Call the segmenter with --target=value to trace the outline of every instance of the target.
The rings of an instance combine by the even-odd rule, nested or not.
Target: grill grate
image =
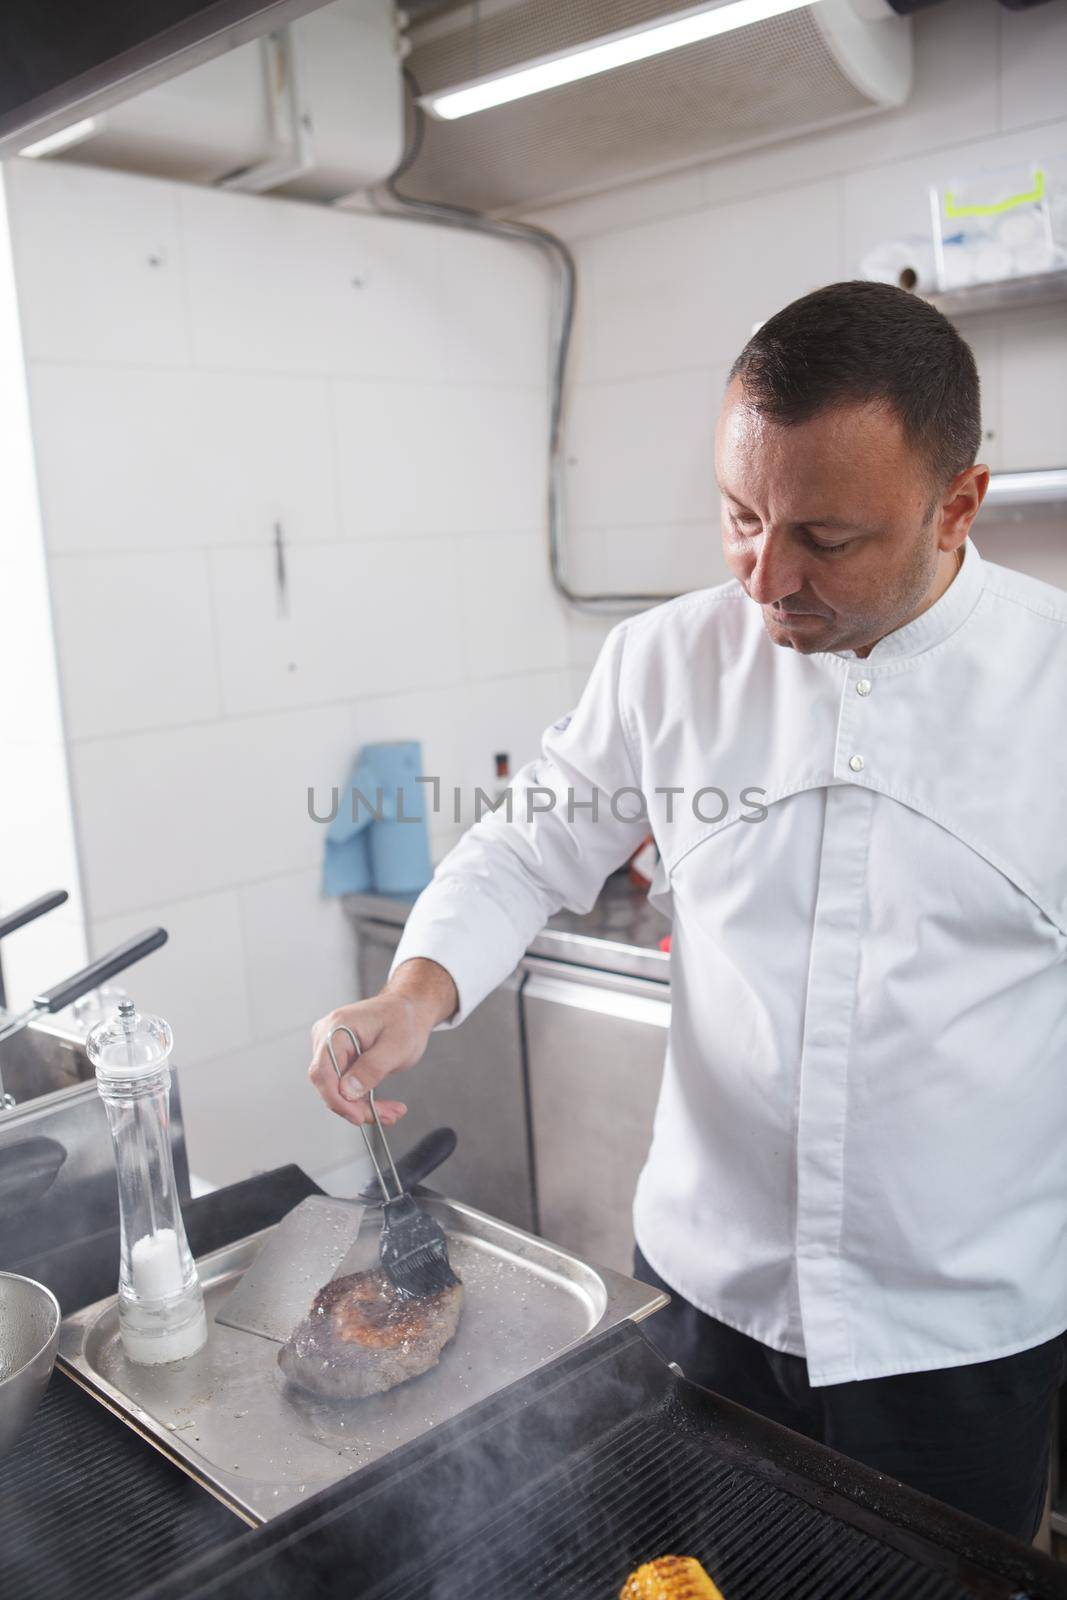
[[[1007,1538],[672,1375],[637,1328],[630,1325],[584,1345],[249,1535],[152,1589],[151,1600],[436,1600],[611,1600],[636,1565],[667,1552],[701,1559],[729,1600],[1067,1600],[1067,1576],[1049,1560]]]
[[[156,1580],[203,1551],[216,1548],[240,1535],[244,1524],[61,1374],[56,1374],[30,1427],[11,1454],[0,1460],[0,1593],[18,1600],[55,1600],[76,1595],[79,1600],[111,1600],[136,1592],[147,1580]]]
[[[553,1483],[532,1486],[472,1538],[469,1529],[427,1569],[373,1590],[373,1600],[490,1600],[509,1593],[581,1598],[616,1595],[630,1570],[653,1556],[670,1552],[697,1556],[731,1600],[810,1600],[863,1595],[864,1600],[972,1600],[974,1590],[788,1494],[752,1473],[715,1459],[706,1442],[681,1435],[668,1420],[642,1417],[621,1427],[594,1452]]]

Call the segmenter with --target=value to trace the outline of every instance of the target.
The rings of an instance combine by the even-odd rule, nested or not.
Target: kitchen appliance
[[[165,929],[155,928],[143,932],[90,963],[74,975],[36,996],[30,1007],[19,1014],[0,1016],[0,1046],[31,1024],[49,1015],[53,1015],[166,943],[168,935]],[[0,1111],[11,1110],[16,1103],[14,1095],[4,1091],[3,1079],[0,1074]]]
[[[51,1378],[59,1339],[61,1315],[59,1304],[52,1292],[43,1285],[20,1275],[0,1271],[0,1457],[12,1448],[37,1409]]]
[[[487,1600],[610,1600],[640,1562],[670,1552],[699,1558],[728,1600],[1060,1600],[1067,1595],[1067,1571],[1031,1548],[688,1382],[661,1359],[639,1328],[624,1320],[475,1407],[149,1590],[142,1600],[256,1600],[265,1595],[311,1595],[324,1600]]]
[[[1065,1571],[1028,1547],[688,1383],[662,1361],[631,1321],[603,1325],[519,1379],[435,1425],[329,1486],[307,1485],[303,1496],[251,1533],[204,1527],[205,1496],[172,1466],[181,1440],[194,1474],[206,1442],[196,1408],[176,1420],[195,1425],[151,1434],[152,1449],[88,1394],[58,1374],[29,1440],[41,1440],[41,1453],[0,1462],[0,1584],[10,1577],[5,1559],[19,1544],[1,1537],[21,1524],[37,1534],[26,1556],[27,1583],[11,1588],[31,1600],[67,1600],[61,1577],[79,1551],[77,1592],[88,1600],[249,1600],[314,1593],[319,1600],[510,1600],[511,1596],[609,1600],[638,1561],[671,1549],[701,1557],[730,1600],[1051,1600],[1067,1596]],[[234,1237],[238,1256],[265,1221],[277,1219],[313,1186],[290,1167],[192,1202],[188,1228],[200,1255]],[[40,1534],[55,1523],[50,1494],[63,1497],[74,1543]],[[66,1468],[71,1450],[79,1451],[72,1494]],[[124,1538],[109,1534],[121,1502]],[[102,1251],[96,1283],[106,1284],[108,1251]],[[141,1428],[125,1400],[118,1413]],[[250,1444],[258,1419],[242,1419]],[[394,1392],[417,1395],[423,1379]],[[95,1538],[93,1517],[108,1526]]]
[[[366,1208],[382,1204],[384,1193],[378,1178],[355,1201],[314,1195],[301,1200],[275,1227],[215,1315],[215,1321],[283,1344],[289,1338],[321,1287],[350,1269],[345,1261],[356,1242]],[[408,1154],[397,1161],[395,1169],[401,1189],[411,1191],[448,1159],[457,1145],[456,1133],[452,1129],[440,1128],[425,1136]]]
[[[112,1296],[64,1319],[58,1360],[65,1371],[253,1524],[266,1521],[464,1412],[477,1402],[514,1384],[571,1347],[660,1307],[666,1298],[656,1290],[595,1266],[457,1202],[426,1196],[421,1203],[448,1234],[451,1258],[466,1291],[458,1330],[434,1369],[381,1395],[349,1403],[322,1401],[287,1386],[278,1368],[276,1344],[213,1320],[214,1313],[268,1234],[253,1235],[198,1261],[211,1330],[206,1348],[175,1367],[143,1367],[128,1361],[121,1344],[116,1297]],[[352,1270],[363,1270],[377,1262],[379,1228],[366,1219],[353,1253]]]

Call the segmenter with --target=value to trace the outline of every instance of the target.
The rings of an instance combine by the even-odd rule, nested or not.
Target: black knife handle
[[[71,977],[34,998],[32,1007],[53,1014],[105,982],[166,943],[168,936],[166,929],[159,927],[143,932],[99,958]]]
[[[0,939],[31,922],[40,916],[65,903],[69,898],[68,891],[61,889],[45,894],[0,918]]]
[[[404,1191],[409,1192],[440,1166],[452,1155],[458,1142],[455,1130],[447,1127],[441,1127],[428,1133],[405,1154],[396,1159],[396,1168]],[[378,1180],[374,1179],[357,1197],[366,1205],[378,1205],[382,1203],[382,1191]]]

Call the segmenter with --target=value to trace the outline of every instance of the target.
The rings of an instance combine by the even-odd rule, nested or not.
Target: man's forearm
[[[456,985],[449,972],[436,961],[420,956],[405,961],[392,972],[382,993],[402,996],[410,1002],[417,1015],[428,1029],[450,1019],[458,1009],[459,999]]]

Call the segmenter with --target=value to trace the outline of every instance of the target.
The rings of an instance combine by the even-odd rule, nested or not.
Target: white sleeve
[[[547,919],[563,907],[582,913],[592,908],[606,877],[629,857],[651,829],[640,801],[639,757],[620,704],[620,679],[628,624],[622,623],[609,634],[575,711],[549,728],[543,738],[542,757],[521,769],[513,782],[511,820],[500,810],[481,818],[446,856],[411,911],[391,968],[417,956],[432,959],[451,973],[461,1001],[450,1025],[459,1024],[514,968]]]

